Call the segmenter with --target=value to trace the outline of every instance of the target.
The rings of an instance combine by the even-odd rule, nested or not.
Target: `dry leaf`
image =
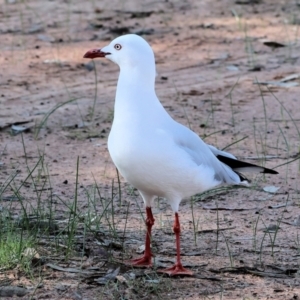
[[[121,275],[117,275],[119,276],[116,276],[116,278],[119,282],[124,283],[128,282],[127,281],[125,277]]]
[[[119,267],[114,270],[112,269],[108,271],[108,273],[104,276],[100,278],[96,279],[94,279],[94,281],[102,285],[104,285],[109,281],[116,279],[116,277],[119,273],[120,269],[120,267]]]
[[[264,191],[270,193],[274,194],[281,188],[279,187],[271,186],[267,186],[263,188]]]
[[[145,245],[143,245],[139,246],[136,250],[136,253],[140,254],[144,253],[145,249]]]

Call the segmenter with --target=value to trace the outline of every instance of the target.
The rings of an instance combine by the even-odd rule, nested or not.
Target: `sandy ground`
[[[83,217],[87,212],[100,216],[105,205],[98,199],[92,209],[89,201],[97,186],[101,193],[101,199],[114,199],[114,221],[104,220],[98,238],[92,235],[86,240],[85,253],[81,260],[54,260],[48,252],[47,264],[34,269],[32,277],[17,269],[0,272],[0,278],[11,278],[13,286],[20,285],[30,288],[34,299],[300,299],[299,260],[300,243],[299,238],[300,214],[299,203],[299,160],[286,165],[299,154],[300,138],[299,80],[300,50],[299,40],[300,8],[296,1],[247,0],[201,1],[110,1],[0,1],[0,64],[0,185],[1,189],[0,212],[8,210],[15,219],[22,214],[19,201],[14,201],[14,192],[6,184],[14,173],[12,186],[18,187],[31,215],[38,207],[46,217],[51,206],[61,227],[68,211],[66,203],[74,203],[77,157],[79,161],[78,208]],[[121,260],[134,256],[144,240],[143,205],[138,193],[121,179],[121,200],[118,185],[117,174],[108,154],[106,142],[113,116],[114,97],[119,67],[106,60],[89,61],[81,58],[87,50],[105,45],[115,37],[129,32],[140,34],[152,45],[156,56],[157,72],[156,90],[161,102],[173,118],[190,127],[209,143],[221,148],[231,145],[227,149],[241,159],[275,168],[280,174],[276,176],[251,176],[253,189],[223,189],[218,193],[194,198],[192,215],[190,198],[181,202],[180,216],[183,228],[182,239],[183,263],[196,272],[193,278],[170,278],[158,275],[150,270],[133,270],[123,265]],[[170,265],[175,255],[174,237],[171,231],[173,219],[172,211],[163,198],[159,200],[154,210],[156,222],[154,229],[153,246],[157,266]],[[88,279],[77,273],[56,270],[48,264],[64,267],[82,268],[99,272]],[[110,269],[121,266],[118,277],[103,286],[94,281]],[[34,179],[41,175],[35,185],[26,177],[35,166]],[[79,258],[83,241],[82,234],[76,234]],[[268,193],[262,189],[268,186],[279,187],[276,193]],[[25,127],[23,134],[11,130],[13,125]],[[277,231],[264,232],[273,225],[280,225]],[[49,117],[39,132],[38,127],[47,115]],[[116,235],[108,228],[113,221]],[[99,240],[111,241],[106,248]],[[127,277],[130,272],[136,276],[135,281]]]

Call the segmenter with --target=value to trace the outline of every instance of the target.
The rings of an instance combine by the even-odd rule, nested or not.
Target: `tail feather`
[[[220,155],[215,156],[223,163],[229,166],[230,167],[241,177],[240,171],[241,172],[254,172],[263,173],[274,174],[278,174],[278,172],[274,170],[263,167],[253,164],[241,161],[240,161],[226,156]]]

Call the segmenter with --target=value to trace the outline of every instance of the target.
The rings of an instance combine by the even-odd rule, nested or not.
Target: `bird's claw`
[[[126,264],[134,266],[141,266],[148,267],[152,267],[152,265],[151,256],[144,256],[146,255],[143,256],[139,258],[130,260],[125,262]]]
[[[181,275],[192,276],[195,274],[191,271],[185,268],[180,264],[176,264],[172,267],[160,270],[157,271],[160,273],[165,273],[171,276]]]

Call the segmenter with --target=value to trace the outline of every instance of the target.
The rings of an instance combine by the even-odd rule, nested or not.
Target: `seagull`
[[[146,210],[146,229],[145,250],[142,257],[130,260],[130,265],[152,267],[151,232],[155,221],[151,208],[156,197],[166,198],[175,215],[173,229],[176,239],[176,262],[173,266],[159,271],[171,275],[193,275],[193,272],[182,265],[180,254],[180,238],[179,205],[182,199],[224,184],[234,185],[247,184],[247,179],[241,172],[253,171],[260,173],[278,174],[278,172],[260,166],[237,160],[235,156],[205,143],[196,133],[173,119],[164,108],[156,95],[155,88],[156,69],[154,52],[146,40],[136,34],[128,34],[116,38],[103,48],[93,49],[85,53],[84,58],[106,58],[117,64],[120,69],[116,92],[113,123],[108,139],[108,149],[113,162],[126,181],[138,190],[145,204]]]

